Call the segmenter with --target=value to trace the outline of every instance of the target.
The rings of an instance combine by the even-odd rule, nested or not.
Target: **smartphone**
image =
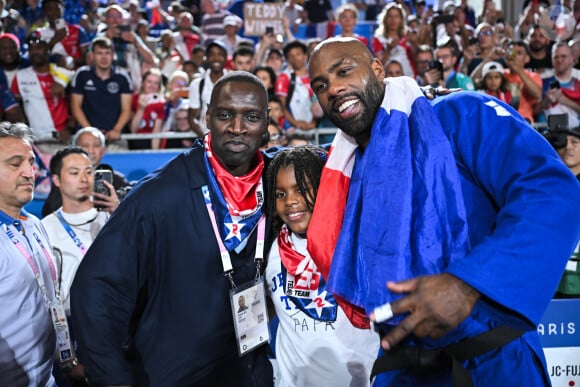
[[[94,192],[102,194],[109,196],[111,195],[109,188],[102,182],[106,181],[112,184],[113,182],[113,175],[112,171],[108,170],[96,170],[94,180]]]
[[[66,29],[66,23],[64,19],[63,18],[59,18],[55,20],[55,29],[57,30]]]
[[[442,79],[444,78],[443,73],[444,75],[443,67],[443,63],[438,60],[431,60],[429,63],[429,70],[436,69],[440,74]]]
[[[126,32],[130,32],[131,30],[131,26],[129,25],[117,25],[118,28],[121,33]]]
[[[274,28],[271,26],[267,26],[265,29],[265,34],[268,35],[273,34],[274,32]]]

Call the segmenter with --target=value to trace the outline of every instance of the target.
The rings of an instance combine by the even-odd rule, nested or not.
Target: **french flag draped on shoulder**
[[[335,297],[353,324],[361,328],[368,326],[367,315],[376,307],[401,297],[386,290],[386,281],[400,281],[423,275],[439,273],[454,260],[463,257],[470,251],[465,210],[458,172],[450,145],[430,104],[414,81],[407,77],[385,79],[386,93],[374,122],[370,141],[363,153],[351,137],[339,130],[331,148],[331,152],[321,178],[321,182],[308,232],[309,251],[323,275],[328,278],[327,288]]]

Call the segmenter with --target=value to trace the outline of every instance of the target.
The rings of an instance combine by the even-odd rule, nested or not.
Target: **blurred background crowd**
[[[206,132],[205,113],[213,85],[225,73],[232,70],[251,71],[263,80],[270,93],[271,123],[270,136],[263,145],[283,145],[290,141],[318,143],[331,141],[334,129],[323,114],[310,87],[306,65],[310,51],[318,42],[331,36],[351,36],[360,39],[384,65],[387,76],[411,76],[422,86],[458,88],[486,93],[506,102],[539,130],[578,127],[580,107],[578,24],[580,17],[580,1],[521,1],[517,14],[506,16],[498,0],[456,1],[311,0],[259,3],[240,0],[124,1],[82,0],[0,0],[1,25],[0,46],[0,85],[2,96],[2,119],[14,122],[26,122],[32,127],[39,146],[49,154],[70,141],[71,136],[84,127],[95,127],[104,133],[110,148],[125,149],[185,148]]]

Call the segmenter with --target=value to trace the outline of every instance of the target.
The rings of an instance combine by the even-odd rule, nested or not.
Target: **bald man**
[[[383,67],[357,39],[336,37],[318,44],[309,62],[310,83],[326,115],[339,129],[324,173],[308,237],[308,248],[328,280],[328,289],[348,302],[343,305],[353,324],[364,326],[369,319],[378,322],[384,353],[375,363],[376,385],[549,385],[549,378],[536,327],[555,290],[566,263],[580,235],[579,209],[580,189],[573,175],[557,160],[557,155],[511,107],[484,95],[462,92],[439,98],[431,104],[409,77],[386,79]],[[337,170],[350,179],[348,188],[340,194],[340,184],[336,184]],[[320,242],[322,234],[332,236],[331,249]],[[342,196],[343,211],[336,211],[338,199],[329,207],[328,202]],[[565,219],[565,224],[554,228],[554,219]]]

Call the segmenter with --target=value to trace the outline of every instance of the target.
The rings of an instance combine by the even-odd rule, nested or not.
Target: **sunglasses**
[[[493,32],[492,30],[487,30],[479,32],[478,36],[490,36],[494,33]]]

